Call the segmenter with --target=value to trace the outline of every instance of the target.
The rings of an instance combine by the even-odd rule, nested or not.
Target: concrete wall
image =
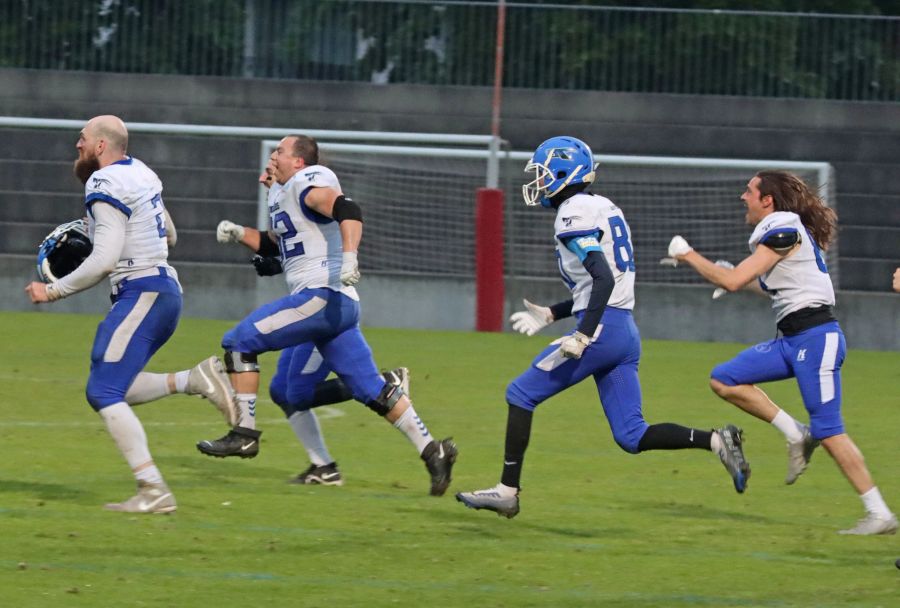
[[[751,293],[730,294],[719,300],[711,300],[712,289],[708,286],[641,284],[636,287],[636,318],[643,337],[652,339],[755,343],[775,337],[774,317],[767,299]],[[359,287],[362,303],[362,324],[375,327],[422,328],[470,331],[474,329],[475,305],[475,282],[455,279],[428,279],[392,276],[364,275]],[[225,265],[179,265],[179,276],[185,288],[185,316],[237,320],[257,306],[287,293],[281,277],[257,278],[251,269]],[[879,294],[845,291],[839,292],[836,312],[851,348],[874,350],[900,350],[900,294]],[[24,257],[0,256],[0,310],[35,310],[24,294],[24,287],[33,277],[32,260]],[[521,299],[525,297],[534,302],[548,304],[566,298],[565,290],[558,280],[508,281],[505,316],[522,308]],[[48,312],[104,313],[109,305],[106,282],[84,293],[36,309]],[[570,318],[542,331],[548,337],[557,336],[575,326]]]

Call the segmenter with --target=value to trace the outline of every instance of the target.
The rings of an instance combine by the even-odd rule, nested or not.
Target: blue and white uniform
[[[97,410],[123,401],[128,388],[153,355],[168,339],[176,328],[182,306],[181,288],[175,270],[167,263],[166,216],[162,195],[162,184],[154,172],[138,159],[128,157],[92,173],[85,185],[85,202],[90,236],[94,246],[91,255],[73,272],[51,285],[63,297],[91,287],[107,276],[107,268],[114,267],[109,275],[113,304],[105,319],[99,324],[91,354],[91,369],[86,391],[88,402]]]
[[[581,193],[570,197],[558,207],[555,225],[556,254],[563,282],[572,293],[574,315],[580,318],[588,304],[593,281],[582,262],[591,251],[602,251],[612,271],[615,285],[600,322],[590,344],[579,359],[564,358],[555,342],[543,350],[533,361],[531,367],[508,386],[506,396],[509,404],[533,411],[540,403],[592,375],[597,386],[604,411],[617,444],[634,454],[648,426],[642,414],[638,367],[641,351],[640,336],[633,318],[635,265],[630,230],[621,210],[606,197]]]
[[[790,212],[773,212],[765,217],[756,227],[749,240],[751,253],[775,234],[797,234],[800,244],[759,279],[760,286],[770,295],[782,336],[756,345],[744,351],[733,359],[714,368],[711,377],[727,385],[752,384],[796,377],[804,404],[810,416],[810,430],[813,437],[820,440],[844,432],[841,410],[841,384],[840,369],[846,355],[846,341],[838,322],[832,318],[830,311],[835,302],[834,290],[821,250],[797,214]],[[799,331],[790,331],[789,327],[797,327]]]
[[[340,191],[338,179],[330,169],[319,165],[303,168],[269,196],[270,228],[277,235],[285,276],[291,294],[258,308],[224,336],[222,346],[227,351],[255,354],[282,349],[278,370],[287,370],[286,385],[282,386],[280,377],[273,390],[273,398],[291,390],[293,398],[312,394],[312,388],[332,370],[348,385],[355,399],[364,403],[375,400],[385,384],[374,363],[371,351],[359,328],[359,297],[354,287],[342,285],[340,278],[343,243],[338,222],[307,207],[304,200],[312,188],[327,187]],[[315,373],[297,373],[312,367],[313,345],[321,356],[323,364],[316,367]],[[292,401],[294,408],[302,404]]]

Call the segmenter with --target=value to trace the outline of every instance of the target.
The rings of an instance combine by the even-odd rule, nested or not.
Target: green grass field
[[[863,515],[860,501],[824,452],[817,452],[807,473],[792,488],[783,484],[787,456],[779,432],[715,398],[706,386],[709,368],[740,350],[740,345],[645,341],[641,372],[647,420],[710,427],[733,421],[745,429],[746,452],[754,471],[746,494],[736,495],[724,467],[709,453],[694,451],[627,455],[613,443],[592,383],[585,383],[540,406],[523,477],[522,513],[513,521],[465,509],[451,494],[495,484],[500,473],[506,412],[504,389],[546,341],[543,337],[370,329],[366,333],[381,367],[408,366],[413,372],[412,394],[418,410],[435,436],[453,435],[461,448],[453,483],[445,498],[429,497],[427,473],[405,437],[354,402],[322,410],[322,427],[348,484],[341,488],[291,485],[285,482],[307,465],[306,457],[275,405],[263,398],[256,414],[264,431],[261,455],[253,460],[213,459],[196,452],[195,441],[220,436],[225,429],[217,412],[202,400],[178,395],[135,409],[145,425],[154,457],[179,501],[179,512],[168,516],[132,516],[102,511],[101,504],[130,497],[134,488],[130,472],[83,395],[90,345],[99,316],[0,313],[3,391],[0,442],[0,606],[418,606],[900,606],[899,537],[853,538],[835,534]],[[844,416],[889,504],[900,510],[900,463],[898,457],[900,353],[851,352],[844,367]],[[187,319],[150,365],[151,372],[184,369],[218,350],[218,340],[229,323]],[[805,421],[796,387],[787,382],[769,386],[771,397]],[[275,357],[266,355],[262,367],[271,372]]]

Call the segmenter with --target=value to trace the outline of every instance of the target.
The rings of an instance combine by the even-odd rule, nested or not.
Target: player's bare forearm
[[[340,223],[340,229],[343,245],[343,251],[348,252],[354,252],[358,251],[359,244],[361,240],[363,222],[352,220],[345,220]]]
[[[261,231],[250,227],[244,226],[244,235],[240,242],[244,246],[248,247],[251,251],[256,252],[259,250],[261,242],[261,238],[263,238]],[[265,238],[269,238],[267,234]]]
[[[686,262],[708,281],[731,292],[737,291],[749,285],[757,278],[772,268],[781,259],[782,255],[765,246],[759,246],[752,255],[745,259],[734,268],[729,268],[718,265],[693,250],[684,255],[679,257],[679,261]]]

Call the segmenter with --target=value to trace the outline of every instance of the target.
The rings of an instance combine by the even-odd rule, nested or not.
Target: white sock
[[[392,424],[398,429],[413,443],[420,455],[428,444],[432,442],[433,438],[425,425],[420,419],[416,413],[411,403],[408,409]]]
[[[250,429],[255,429],[255,408],[257,396],[255,393],[238,393],[237,396],[240,412],[239,426]]]
[[[801,441],[803,436],[802,431],[803,425],[788,414],[782,409],[778,413],[770,423],[783,433],[788,442],[795,443]]]
[[[723,447],[722,441],[718,433],[714,431],[711,435],[711,441],[710,446],[712,453],[718,456]]]
[[[312,464],[319,466],[330,464],[333,460],[326,446],[317,417],[312,410],[294,412],[288,419],[290,425],[298,439],[306,450]]]
[[[190,374],[190,370],[185,370],[173,373],[172,375],[174,376],[175,388],[175,392],[180,393],[186,393]]]
[[[138,480],[153,483],[163,483],[162,476],[153,461],[149,451],[146,435],[140,422],[127,403],[120,402],[104,408],[98,411],[105,423],[110,434]]]
[[[496,485],[495,489],[504,497],[511,497],[517,495],[518,491],[518,488],[512,487],[506,485],[501,482]]]
[[[136,405],[156,400],[172,394],[172,387],[169,383],[169,374],[160,374],[144,372],[140,372],[136,377],[125,396],[125,401],[131,405]]]
[[[860,495],[866,511],[869,513],[877,515],[885,518],[890,517],[892,513],[886,504],[877,487],[873,487],[872,489]]]

